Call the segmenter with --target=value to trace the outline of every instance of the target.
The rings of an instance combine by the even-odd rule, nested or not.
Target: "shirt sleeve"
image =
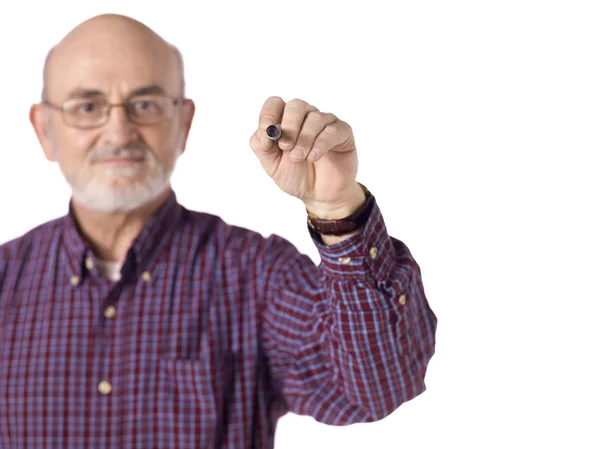
[[[271,245],[263,315],[263,341],[276,394],[283,409],[301,415],[313,416],[317,421],[333,425],[342,425],[380,420],[392,413],[402,404],[424,392],[426,388],[424,380],[428,363],[434,354],[437,319],[425,296],[420,269],[407,247],[400,241],[388,235],[380,209],[375,202],[363,232],[329,247],[307,226],[321,257],[321,263],[317,266],[283,238],[273,235],[267,239]]]

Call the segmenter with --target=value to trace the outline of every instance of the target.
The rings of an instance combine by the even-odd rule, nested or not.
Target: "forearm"
[[[424,298],[420,277],[410,266],[395,264],[388,278],[375,283],[370,281],[326,280],[328,299],[331,315],[326,329],[329,334],[331,358],[341,385],[349,400],[366,408],[374,421],[390,414],[401,405],[425,391],[424,379],[428,362],[434,354],[436,319]]]
[[[374,207],[373,214],[360,237],[345,240],[338,245],[331,246],[315,241],[320,251],[321,264],[315,268],[307,257],[291,257],[291,251],[279,261],[287,260],[286,265],[273,261],[280,268],[271,280],[273,288],[266,301],[265,334],[274,372],[284,387],[286,400],[295,413],[311,415],[317,419],[332,424],[372,421],[385,417],[403,403],[423,392],[426,366],[434,351],[436,319],[425,298],[418,266],[404,245],[387,234],[378,208]]]
[[[436,318],[425,298],[419,267],[405,245],[387,234],[379,209],[375,208],[364,233],[361,237],[321,251],[322,261],[320,267],[322,288],[328,313],[327,319],[323,320],[324,329],[328,334],[330,356],[338,381],[349,400],[366,408],[374,420],[388,415],[401,404],[415,397],[425,390],[424,378],[427,365],[434,353]]]

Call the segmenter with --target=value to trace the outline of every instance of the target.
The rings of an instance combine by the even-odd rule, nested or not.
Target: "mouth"
[[[96,164],[113,165],[120,166],[124,166],[142,163],[144,158],[128,157],[109,157],[96,161]]]

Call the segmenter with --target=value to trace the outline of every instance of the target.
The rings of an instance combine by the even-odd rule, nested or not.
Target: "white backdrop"
[[[376,195],[391,235],[406,243],[421,266],[427,297],[439,320],[436,351],[426,376],[427,391],[381,422],[340,428],[321,425],[310,418],[288,415],[279,422],[276,448],[587,448],[600,448],[599,292],[600,240],[598,156],[600,137],[600,15],[595,1],[422,1],[418,2],[344,1],[145,2],[128,0],[93,2],[55,0],[3,3],[0,9],[1,152],[0,156],[0,243],[65,213],[70,192],[57,167],[46,161],[28,121],[28,107],[40,97],[42,63],[47,50],[75,25],[93,15],[108,12],[126,13],[144,22],[180,48],[185,58],[188,93],[198,107],[187,149],[174,175],[174,188],[184,206],[220,215],[229,223],[284,236],[318,263],[318,254],[306,230],[304,210],[300,201],[281,192],[262,170],[248,143],[264,99],[271,95],[303,99],[351,124],[359,149],[359,179]]]

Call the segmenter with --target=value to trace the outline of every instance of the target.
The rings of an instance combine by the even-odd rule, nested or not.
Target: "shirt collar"
[[[133,242],[124,264],[126,268],[140,271],[146,266],[153,262],[154,258],[160,251],[170,238],[178,223],[184,209],[178,202],[175,193],[171,190],[169,195],[155,212],[147,224]],[[74,275],[83,277],[90,265],[94,263],[95,259],[90,246],[87,240],[80,231],[74,212],[71,198],[69,202],[68,214],[63,218],[64,224],[63,254],[70,277]]]

